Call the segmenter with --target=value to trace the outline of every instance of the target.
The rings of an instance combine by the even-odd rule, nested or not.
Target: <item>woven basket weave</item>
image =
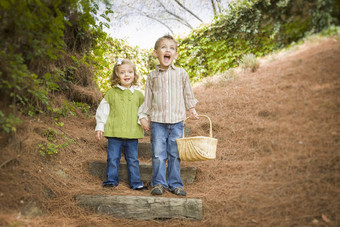
[[[181,160],[184,161],[201,161],[214,159],[216,158],[216,154],[217,142],[218,140],[212,137],[212,123],[209,117],[205,115],[199,115],[199,117],[205,117],[209,120],[210,126],[209,137],[202,136],[188,137],[184,137],[184,128],[183,131],[183,138],[178,139],[176,140],[178,148],[179,155]],[[188,118],[187,118],[183,121],[185,122]]]

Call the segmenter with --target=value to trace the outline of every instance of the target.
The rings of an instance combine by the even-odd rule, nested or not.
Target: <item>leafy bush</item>
[[[259,62],[255,55],[251,53],[247,54],[246,54],[241,58],[240,63],[240,65],[243,70],[245,70],[249,68],[252,71],[250,72],[254,72],[258,69],[259,65]]]
[[[141,50],[137,47],[132,47],[128,45],[126,41],[109,37],[107,39],[102,41],[99,47],[94,49],[93,54],[90,56],[93,60],[95,68],[95,80],[101,92],[105,92],[111,88],[111,84],[110,79],[112,75],[113,68],[116,63],[118,58],[126,58],[132,60],[136,66],[137,70],[137,73],[140,77],[140,82],[141,86],[146,83],[146,78],[149,73],[150,68],[149,64],[152,60],[152,56],[149,51],[145,50]]]
[[[234,69],[229,69],[225,71],[220,77],[221,85],[225,85],[227,83],[231,81],[233,81],[237,78],[237,74],[236,74]]]
[[[53,112],[51,94],[61,90],[69,89],[69,84],[74,82],[76,73],[86,67],[90,68],[91,59],[86,56],[91,54],[94,47],[98,48],[100,40],[106,40],[106,34],[101,30],[105,23],[96,24],[96,15],[99,8],[95,0],[67,0],[63,1],[41,0],[30,1],[26,0],[20,1],[19,5],[17,1],[0,1],[0,16],[1,20],[0,35],[0,43],[2,48],[0,52],[0,93],[4,109],[1,109],[0,121],[6,133],[15,131],[15,124],[20,123],[16,115],[18,109],[23,114],[33,116],[38,113]],[[61,60],[66,52],[74,54],[73,61],[65,64]],[[112,10],[108,8],[102,17]]]
[[[22,123],[22,120],[11,113],[7,116],[0,110],[0,124],[2,127],[2,132],[5,133],[16,132],[17,126],[18,125]]]
[[[249,53],[253,53],[258,57],[289,45],[310,34],[319,32],[334,24],[338,25],[339,8],[336,0],[312,0],[308,1],[298,0],[242,0],[238,1],[231,1],[229,9],[213,21],[213,23],[196,29],[187,37],[179,39],[179,54],[178,64],[187,70],[192,81],[197,81],[207,76],[215,74],[237,66],[242,57]]]
[[[63,134],[58,133],[57,131],[51,128],[49,128],[44,132],[44,136],[47,138],[48,142],[46,143],[39,143],[38,145],[40,154],[43,156],[48,155],[57,154],[60,150],[61,149],[66,147],[75,142],[73,139],[69,139]],[[58,143],[58,137],[62,137],[65,141],[65,142]]]
[[[19,5],[15,0],[0,1],[0,16],[2,24],[0,28],[0,44],[2,48],[0,52],[0,94],[2,98],[2,109],[0,109],[0,121],[3,131],[7,133],[16,132],[16,127],[21,121],[17,112],[31,116],[42,113],[47,113],[57,117],[69,114],[75,115],[75,103],[89,103],[93,108],[98,99],[77,98],[76,91],[82,96],[93,94],[84,94],[84,89],[75,90],[76,87],[98,86],[103,93],[109,89],[112,70],[117,58],[129,58],[135,63],[143,85],[150,70],[154,68],[155,62],[150,51],[131,47],[123,40],[108,37],[103,30],[103,26],[109,27],[105,21],[97,23],[99,6],[97,0],[31,0],[22,0]],[[334,24],[338,25],[337,17],[339,13],[337,0],[311,0],[307,2],[302,0],[240,0],[231,2],[230,8],[222,15],[215,19],[211,25],[203,26],[195,30],[187,37],[179,40],[179,49],[180,57],[176,62],[188,71],[193,82],[208,76],[225,71],[236,66],[243,56],[249,53],[253,53],[258,57],[285,46],[302,38],[307,34],[315,33]],[[73,104],[66,101],[62,107],[56,107],[52,96],[59,92],[68,93],[68,98]],[[109,1],[103,1],[108,8],[99,16],[109,21],[108,14],[112,12]],[[87,105],[79,105],[80,110],[87,112]]]

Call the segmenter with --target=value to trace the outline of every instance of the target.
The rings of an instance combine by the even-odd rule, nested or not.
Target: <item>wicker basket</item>
[[[184,161],[201,161],[214,159],[216,158],[216,154],[217,142],[218,140],[212,137],[212,123],[209,117],[205,115],[199,115],[199,117],[205,117],[209,120],[210,124],[210,130],[209,137],[202,136],[188,137],[184,138],[184,128],[183,131],[183,138],[178,139],[176,140],[178,148],[179,155],[181,160]],[[183,121],[185,122],[188,118],[187,118]]]

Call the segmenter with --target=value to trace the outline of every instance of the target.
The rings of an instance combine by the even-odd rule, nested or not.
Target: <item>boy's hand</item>
[[[96,131],[96,135],[95,136],[98,142],[99,141],[103,138],[103,132],[101,131]]]
[[[190,116],[188,116],[192,119],[199,119],[198,115],[195,109],[196,108],[190,108],[189,110]]]
[[[148,119],[144,118],[142,118],[141,120],[140,118],[141,126],[145,131],[149,131],[150,129],[150,124]]]

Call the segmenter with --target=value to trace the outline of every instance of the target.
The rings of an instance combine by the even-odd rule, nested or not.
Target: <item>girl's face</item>
[[[132,65],[130,64],[123,64],[119,66],[118,65],[118,70],[119,84],[124,87],[129,88],[130,88],[134,80],[134,70]]]

